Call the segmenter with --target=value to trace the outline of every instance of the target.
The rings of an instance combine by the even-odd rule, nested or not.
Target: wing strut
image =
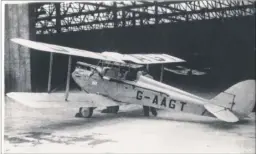
[[[161,68],[160,81],[161,83],[163,81],[163,77],[164,69],[164,64],[161,64]]]
[[[65,100],[65,101],[69,101],[67,100],[69,95],[70,80],[71,71],[72,57],[70,56],[69,55],[68,64],[67,79],[66,85]]]
[[[50,53],[50,57],[49,68],[48,81],[48,91],[47,89],[48,93],[50,93],[51,89],[51,85],[52,73],[53,59],[53,54],[55,53]]]

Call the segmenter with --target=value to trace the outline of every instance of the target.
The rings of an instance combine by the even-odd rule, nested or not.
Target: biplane
[[[33,41],[17,38],[13,38],[12,41],[20,45],[34,49],[51,53],[50,68],[49,75],[51,72],[52,54],[63,54],[69,56],[69,60],[65,98],[63,93],[37,93],[11,92],[7,94],[8,97],[25,105],[36,108],[75,108],[79,109],[77,116],[89,118],[93,115],[93,109],[104,106],[110,108],[112,112],[117,113],[120,105],[129,103],[136,104],[150,108],[161,109],[214,117],[226,122],[236,122],[243,118],[247,117],[251,112],[255,104],[255,80],[247,80],[237,83],[215,97],[209,100],[195,95],[155,80],[149,75],[145,66],[152,64],[160,64],[185,62],[185,60],[166,54],[122,54],[114,52],[105,52],[99,53],[78,49],[45,43]],[[71,56],[77,56],[95,59],[99,61],[98,65],[94,65],[83,62],[77,62],[77,66],[71,74]],[[69,84],[71,76],[76,84],[82,89],[83,93],[69,92]],[[49,91],[50,79],[49,77],[48,90]],[[89,97],[94,101],[87,101]]]
[[[164,70],[178,75],[189,76],[193,75],[198,76],[204,75],[208,74],[204,71],[202,71],[195,69],[187,68],[183,66],[176,66],[176,68],[170,68],[164,67]]]

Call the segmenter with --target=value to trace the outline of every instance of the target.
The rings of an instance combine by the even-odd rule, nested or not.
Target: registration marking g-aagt
[[[186,102],[178,101],[169,97],[162,96],[154,94],[153,97],[148,96],[144,96],[142,91],[137,91],[136,99],[138,100],[142,100],[145,99],[143,98],[150,99],[145,101],[151,101],[152,105],[156,105],[160,107],[166,107],[164,108],[174,109],[178,110],[183,111],[184,107],[187,103]],[[180,106],[180,109],[177,108]]]

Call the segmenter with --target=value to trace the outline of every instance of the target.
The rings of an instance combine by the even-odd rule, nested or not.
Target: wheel
[[[151,113],[155,116],[157,116],[157,113],[156,108],[152,107],[150,107]]]
[[[78,114],[80,115],[77,115],[85,118],[89,118],[92,117],[94,108],[92,107],[87,108],[81,107],[79,109],[79,113]]]
[[[144,116],[148,117],[149,115],[149,107],[147,106],[143,106],[143,108]]]

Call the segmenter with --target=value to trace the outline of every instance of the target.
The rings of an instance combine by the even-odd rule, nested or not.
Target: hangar
[[[234,0],[230,1],[220,0],[198,1],[130,1],[78,2],[11,4],[5,4],[4,46],[5,92],[46,92],[49,88],[49,76],[52,76],[50,90],[55,91],[63,90],[65,86],[69,60],[67,56],[33,51],[13,43],[9,40],[16,37],[89,50],[96,52],[115,51],[122,53],[166,53],[184,59],[187,63],[173,64],[165,64],[164,76],[160,76],[161,65],[149,65],[149,71],[155,79],[200,96],[213,95],[242,80],[255,79],[255,1],[245,0]],[[50,109],[39,109],[29,108],[6,98],[4,105],[5,110],[4,125],[4,144],[5,152],[19,153],[24,152],[36,153],[42,151],[51,153],[70,152],[107,152],[111,153],[118,152],[140,152],[149,153],[192,152],[251,153],[255,151],[255,114],[250,115],[248,119],[232,124],[226,124],[214,119],[184,114],[180,115],[170,112],[159,111],[158,117],[142,117],[141,106],[126,106],[116,115],[97,113],[93,119],[74,118],[74,109],[70,108],[70,104],[63,109],[56,110],[50,105]],[[84,61],[91,64],[96,64],[94,60],[76,57],[72,57],[72,69],[74,69],[77,61]],[[202,70],[201,75],[191,75],[183,68],[188,68],[196,70]],[[163,106],[174,108],[171,100],[167,101],[163,98]],[[105,102],[105,100],[96,99],[87,95],[86,99]],[[71,80],[71,88],[75,90],[76,86]],[[174,74],[172,68],[181,69]],[[180,102],[182,111],[184,104]],[[52,75],[49,75],[49,70],[52,70]]]
[[[239,81],[250,78],[256,78],[254,73],[255,67],[255,1],[228,1],[219,0],[215,1],[171,1],[155,2],[140,1],[94,2],[85,2],[81,3],[75,2],[19,4],[9,4],[5,6],[5,88],[5,92],[12,91],[31,91],[38,92],[47,90],[47,86],[49,65],[51,55],[47,53],[37,52],[23,52],[20,54],[19,50],[29,50],[13,44],[8,39],[15,37],[19,37],[44,42],[89,50],[97,52],[110,51],[116,51],[122,53],[167,53],[185,59],[188,63],[189,67],[200,69],[205,68],[210,68],[210,72],[207,76],[199,77],[187,77],[177,76],[170,73],[165,73],[163,82],[175,84],[181,83],[203,89],[212,89],[210,90],[225,88]],[[52,68],[53,72],[52,77],[52,87],[61,89],[65,85],[68,57],[61,55],[53,55],[54,63]],[[150,73],[153,74],[154,78],[159,79],[159,66],[150,66]],[[80,58],[74,57],[72,61],[72,68],[74,68],[76,62]],[[82,59],[94,63],[88,59]],[[16,12],[20,15],[15,16]]]

